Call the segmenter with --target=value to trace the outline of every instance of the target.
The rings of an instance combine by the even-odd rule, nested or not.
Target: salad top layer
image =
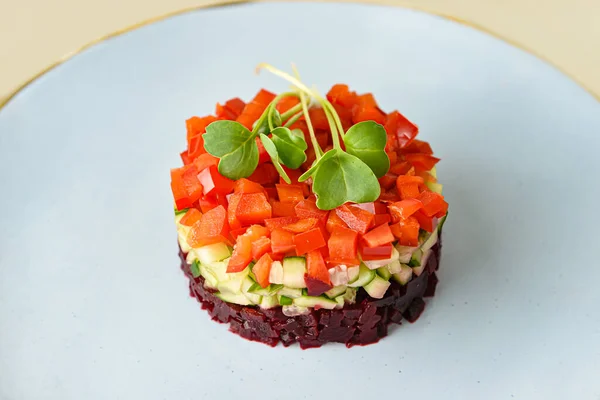
[[[282,283],[273,281],[272,267],[285,258],[302,256],[305,261],[304,279],[310,296],[318,296],[336,286],[335,271],[369,264],[378,268],[382,266],[381,260],[391,260],[399,249],[418,249],[436,229],[440,219],[445,218],[449,207],[442,194],[442,187],[437,181],[435,167],[438,161],[428,143],[417,139],[418,127],[397,111],[386,113],[379,108],[372,94],[358,94],[342,84],[334,85],[323,98],[291,76],[266,66],[277,74],[291,81],[298,90],[278,95],[263,89],[249,102],[234,98],[216,106],[215,114],[187,119],[187,149],[180,154],[184,167],[171,169],[171,184],[182,246],[185,252],[219,243],[233,248],[225,266],[227,275],[248,271],[253,281],[263,288]]]

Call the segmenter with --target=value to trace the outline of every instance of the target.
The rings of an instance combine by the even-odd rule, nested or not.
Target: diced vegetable
[[[298,221],[298,218],[294,216],[290,217],[279,217],[275,218],[267,219],[264,221],[265,225],[268,229],[272,231],[275,229],[283,228],[288,225],[292,224]]]
[[[293,203],[295,204],[303,200],[304,200],[304,193],[303,189],[300,185],[278,184],[277,183],[276,187],[279,200],[284,203]]]
[[[294,222],[287,225],[282,228],[285,230],[294,233],[299,233],[306,232],[316,227],[319,221],[315,218],[306,218]]]
[[[380,260],[389,259],[392,255],[393,247],[390,243],[385,245],[375,247],[361,246],[360,249],[361,258],[364,260]]]
[[[268,229],[259,225],[251,225],[243,235],[238,236],[232,255],[227,268],[227,272],[229,273],[242,271],[252,260],[252,246],[253,242],[261,238],[269,235]]]
[[[358,235],[356,231],[341,226],[334,229],[328,241],[329,257],[329,261],[333,263],[347,264],[350,265],[357,265],[358,263],[357,253]]]
[[[181,219],[179,223],[185,226],[191,226],[195,223],[201,219],[202,213],[198,210],[195,208],[190,208]]]
[[[294,234],[286,231],[282,229],[276,229],[271,232],[271,248],[274,253],[286,253],[295,250]]]
[[[368,283],[364,287],[365,291],[372,297],[378,299],[383,298],[387,290],[391,284],[388,281],[377,275]]]
[[[349,207],[345,205],[342,205],[335,210],[337,215],[349,228],[354,230],[362,234],[366,233],[373,223],[374,215],[362,209],[354,207]]]
[[[283,283],[285,287],[294,288],[306,288],[304,277],[306,273],[306,260],[302,257],[286,257],[283,261]]]
[[[236,217],[242,225],[260,224],[264,222],[265,219],[271,218],[272,214],[272,209],[264,193],[250,193],[248,194],[243,194],[240,199],[235,213]]]
[[[187,238],[188,244],[193,248],[215,243],[222,242],[230,244],[229,238],[229,228],[226,217],[226,211],[223,206],[219,206],[203,214],[200,220],[195,223],[191,228]]]
[[[401,220],[405,220],[406,219],[422,208],[422,203],[418,200],[413,198],[409,198],[391,204],[388,206],[393,222],[395,223]]]
[[[384,224],[379,226],[378,226],[368,232],[364,235],[362,237],[363,242],[369,247],[376,247],[385,245],[392,242],[396,239],[392,233],[388,224]]]
[[[326,246],[326,242],[322,232],[319,228],[314,228],[305,232],[294,235],[294,243],[297,255],[302,255],[311,252],[320,248]]]
[[[266,288],[269,284],[269,280],[270,272],[273,261],[269,255],[270,254],[264,254],[252,268],[252,271],[255,276],[257,282],[261,287]]]
[[[198,175],[198,179],[202,185],[204,195],[214,195],[218,193],[224,194],[228,194],[232,192],[235,182],[223,176],[218,172],[217,167],[213,165],[201,171]]]
[[[255,261],[259,259],[265,254],[271,252],[271,240],[267,237],[262,237],[252,242],[252,257]]]

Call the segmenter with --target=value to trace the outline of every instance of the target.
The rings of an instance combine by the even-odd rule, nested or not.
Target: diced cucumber
[[[248,290],[249,293],[253,293],[258,294],[264,296],[271,296],[275,294],[282,288],[283,288],[283,285],[278,285],[272,284],[266,287],[267,288],[262,288],[258,283],[254,283]]]
[[[308,314],[310,312],[309,308],[305,307],[298,306],[294,304],[290,305],[286,305],[282,306],[282,310],[283,314],[289,317]]]
[[[283,306],[289,305],[293,304],[293,299],[289,297],[285,296],[279,296],[279,304]]]
[[[208,288],[216,289],[218,284],[218,281],[216,276],[210,271],[208,271],[204,265],[200,264],[199,267],[199,271],[201,275],[205,278],[205,281],[204,286]]]
[[[382,298],[389,287],[391,283],[384,279],[376,275],[368,284],[364,286],[365,291],[372,297],[378,299]]]
[[[296,298],[302,296],[302,290],[300,289],[290,288],[283,286],[285,287],[281,288],[278,292],[278,295],[285,296],[291,298]]]
[[[184,253],[186,253],[190,254],[191,252],[191,248],[187,242],[187,237],[189,233],[190,229],[191,228],[186,226],[180,225],[178,223],[177,227],[178,241],[181,248]]]
[[[362,264],[360,266],[359,276],[357,280],[347,286],[354,287],[360,287],[365,285],[372,281],[376,274],[376,272],[375,271],[368,268]]]
[[[377,274],[386,281],[390,279],[391,275],[391,274],[387,266],[383,266],[385,267],[381,267],[376,270]]]
[[[435,228],[433,232],[429,234],[427,238],[420,247],[420,249],[424,252],[432,248],[438,240],[438,231],[437,227]],[[439,227],[439,222],[438,225]]]
[[[240,293],[236,294],[230,293],[216,293],[215,296],[225,302],[238,304],[241,305],[251,305],[250,301],[247,297]]]
[[[214,262],[210,264],[201,263],[205,268],[206,270],[211,272],[219,282],[229,280],[229,276],[226,271],[227,269],[228,262],[223,261]]]
[[[345,294],[347,288],[344,284],[339,286],[335,286],[329,290],[325,292],[325,295],[331,299],[333,299],[341,295]]]
[[[308,296],[308,292],[307,288],[304,288],[300,291],[302,291],[302,296]]]
[[[407,265],[405,264],[401,264],[401,271],[397,273],[393,274],[393,277],[398,283],[402,285],[406,285],[411,279],[413,274],[413,269]]]
[[[401,265],[400,261],[397,260],[387,265],[386,267],[390,273],[391,274],[392,274],[400,272],[401,269]]]
[[[428,259],[431,253],[431,250],[426,250],[428,251],[424,252],[422,256],[420,261],[420,265],[416,267],[413,267],[413,272],[416,276],[420,276],[427,264]]]
[[[421,261],[423,253],[424,252],[420,249],[417,249],[413,254],[411,259],[408,263],[409,266],[415,268],[413,267],[417,267],[421,265]]]
[[[344,299],[346,303],[350,304],[354,304],[356,299],[356,297],[357,289],[353,288],[348,288],[343,296]]]
[[[283,259],[283,283],[286,287],[295,288],[306,288],[304,277],[306,270],[306,260],[302,257],[288,257]]]
[[[274,261],[271,266],[271,268],[269,278],[269,282],[272,284],[283,284],[283,274],[284,276],[283,266],[281,262],[279,261]]]
[[[436,182],[426,182],[425,184],[432,192],[437,193],[441,195],[442,194],[443,186],[443,185]]]
[[[348,267],[347,271],[348,275],[348,283],[352,283],[356,281],[358,279],[359,275],[360,267],[358,266],[351,266],[353,267]]]
[[[280,305],[278,298],[274,295],[275,296],[262,296],[262,299],[260,303],[260,307],[264,309],[267,309],[276,307]]]
[[[311,308],[318,307],[328,309],[334,309],[337,305],[337,301],[329,299],[325,297],[319,296],[318,297],[312,296],[303,296],[293,300],[293,304],[300,307],[313,307]]]
[[[435,165],[429,172],[433,177],[437,179],[437,171]]]
[[[234,279],[236,280],[228,280],[220,281],[217,285],[218,290],[223,293],[226,293],[237,294],[241,293],[241,289],[243,280],[239,279]]]
[[[231,254],[229,247],[224,243],[220,242],[194,249],[197,256],[201,263],[205,265],[209,265],[215,262],[221,261],[229,257]]]
[[[258,294],[254,293],[249,293],[249,289],[256,283],[248,276],[244,278],[242,282],[241,289],[245,296],[254,304],[260,304],[262,300],[262,296]]]
[[[227,273],[228,279],[233,280],[242,280],[250,275],[251,267],[248,265],[245,269],[239,272],[235,273]],[[223,261],[222,263],[224,263],[227,267],[228,262]]]
[[[442,228],[447,219],[448,214],[448,210],[445,215],[439,220],[437,228],[438,232],[441,232],[442,230]]]
[[[348,282],[348,274],[346,265],[339,265],[329,269],[330,281],[335,286],[346,285]]]
[[[418,248],[416,247],[403,246],[399,244],[395,246],[396,250],[399,252],[399,256],[398,261],[403,264],[408,264],[410,261],[412,257],[413,252]]]
[[[337,303],[336,308],[340,309],[344,307],[345,304],[345,300],[344,295],[340,295],[334,299],[336,302]]]
[[[389,259],[379,260],[373,260],[363,261],[363,264],[370,269],[377,269],[399,259],[400,255],[398,251],[394,246],[392,249],[392,255]]]

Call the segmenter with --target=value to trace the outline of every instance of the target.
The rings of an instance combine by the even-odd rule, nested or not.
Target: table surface
[[[2,70],[0,77],[0,103],[24,84],[51,66],[95,40],[153,19],[181,10],[233,1],[225,0],[91,0],[84,1],[74,0],[24,0],[18,1],[0,0],[0,63]],[[595,95],[600,97],[600,56],[600,26],[597,22],[600,15],[600,2],[596,0],[547,0],[542,3],[537,0],[505,0],[501,1],[461,0],[369,0],[373,3],[410,7],[449,17],[487,31],[512,43],[546,60],[570,76]]]

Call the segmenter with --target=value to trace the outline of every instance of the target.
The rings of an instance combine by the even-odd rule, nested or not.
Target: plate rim
[[[20,84],[5,96],[0,98],[0,112],[21,92],[47,73],[86,50],[100,43],[151,24],[177,16],[200,10],[222,8],[248,4],[287,2],[285,1],[255,0],[217,0],[209,3],[187,7],[149,18],[93,39],[76,49],[64,55],[42,69]],[[431,9],[411,4],[396,4],[390,3],[385,0],[337,0],[336,2],[343,4],[358,4],[401,8],[439,17],[496,38],[535,57],[550,66],[575,83],[600,103],[600,94],[596,93],[581,81],[546,57],[517,41],[506,37],[478,23],[451,15],[435,11]],[[324,3],[332,1],[310,0],[303,0],[297,1],[291,0],[295,3]]]

